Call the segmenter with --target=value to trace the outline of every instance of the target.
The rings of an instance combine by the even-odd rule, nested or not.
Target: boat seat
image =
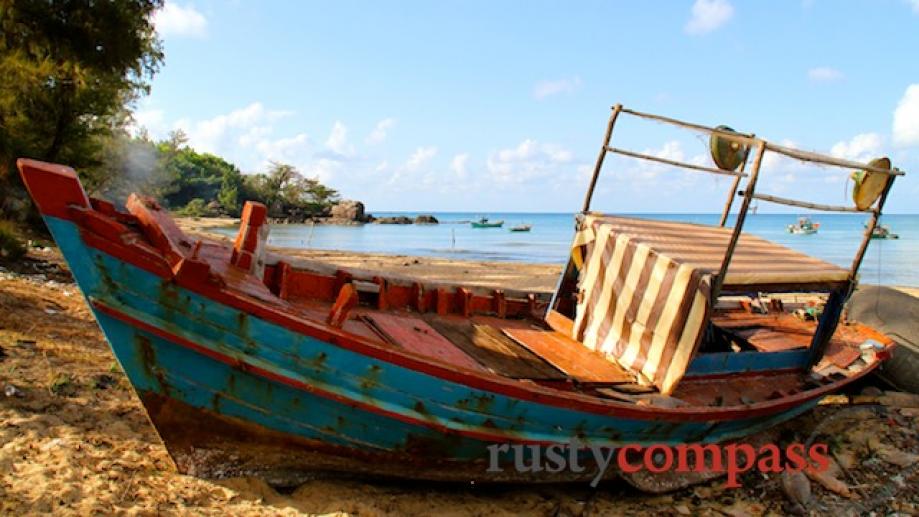
[[[559,332],[552,330],[539,330],[519,328],[504,328],[502,332],[570,377],[578,381],[588,383],[621,384],[636,382],[636,376],[609,360],[602,354],[585,348],[582,344]]]
[[[487,369],[442,335],[420,318],[394,315],[385,313],[373,313],[362,316],[385,340],[406,350],[430,357],[453,366],[486,373]]]
[[[486,322],[470,321],[464,318],[428,315],[425,319],[432,327],[471,357],[494,372],[509,378],[554,381],[563,381],[568,379],[567,375],[515,341],[503,334],[500,329]]]

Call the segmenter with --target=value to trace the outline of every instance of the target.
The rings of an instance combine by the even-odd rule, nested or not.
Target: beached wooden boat
[[[590,198],[605,155],[614,151],[656,161],[662,159],[608,146],[613,124],[622,113],[652,117],[615,106],[572,248],[572,256],[552,300],[537,294],[430,284],[404,279],[321,270],[265,251],[268,229],[265,206],[248,202],[233,244],[185,235],[153,199],[132,194],[123,212],[105,201],[88,197],[72,168],[29,160],[18,161],[22,177],[125,372],[180,472],[206,477],[257,475],[276,485],[292,485],[323,472],[459,481],[557,481],[591,479],[595,474],[588,460],[584,472],[488,470],[490,444],[586,444],[607,446],[720,442],[748,436],[806,412],[825,396],[873,371],[894,346],[888,337],[860,324],[838,325],[841,306],[853,288],[864,245],[849,271],[740,232],[751,199],[770,197],[753,193],[765,150],[796,156],[798,152],[747,136],[724,134],[756,149],[756,157],[734,228],[609,216],[589,211]],[[777,298],[766,302],[759,292],[828,292],[829,299],[819,322],[799,322]],[[744,172],[710,170],[735,176],[730,201]],[[872,228],[883,204],[883,196],[873,211]],[[627,477],[641,488],[658,487]],[[822,156],[823,163],[838,164],[842,161]]]
[[[504,222],[503,220],[495,221],[490,221],[487,217],[483,217],[476,221],[471,221],[472,228],[497,228],[503,226]]]

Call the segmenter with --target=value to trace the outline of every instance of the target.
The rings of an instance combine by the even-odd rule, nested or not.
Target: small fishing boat
[[[847,168],[859,164],[782,147],[756,137],[615,107],[582,210],[577,216],[570,258],[552,298],[536,293],[426,282],[369,271],[337,270],[268,251],[267,207],[247,201],[233,243],[185,234],[154,199],[133,193],[122,208],[87,195],[72,168],[26,159],[17,161],[23,180],[121,365],[179,472],[201,477],[258,476],[277,486],[293,486],[322,473],[465,482],[556,482],[594,479],[600,471],[587,448],[572,447],[583,470],[514,469],[514,455],[501,453],[496,470],[489,462],[494,447],[537,445],[617,447],[655,444],[718,443],[748,437],[810,410],[825,396],[871,373],[891,354],[892,339],[860,323],[838,325],[868,243],[867,235],[848,270],[742,232],[751,198],[799,206],[801,202],[754,192],[765,152]],[[733,228],[609,215],[589,210],[605,154],[616,153],[656,162],[663,158],[609,146],[616,118],[627,114],[709,132],[713,138],[739,143],[717,159],[718,168],[673,161],[679,167],[735,177],[723,217],[739,191],[744,196]],[[803,292],[825,295],[823,311],[815,321],[801,321],[772,293]],[[656,491],[678,488],[699,478],[672,473],[615,472],[640,489]],[[747,147],[757,154],[750,174],[725,167],[745,163]],[[870,214],[875,225],[891,181]],[[900,170],[868,168],[894,179]]]
[[[503,220],[496,221],[492,222],[486,217],[481,217],[479,220],[471,222],[472,228],[497,228],[503,226],[504,222]]]
[[[889,226],[885,225],[878,225],[872,230],[871,235],[871,239],[899,239],[899,235],[891,232]]]
[[[801,234],[805,235],[814,234],[818,231],[820,224],[812,222],[810,218],[806,217],[802,217],[798,219],[797,223],[789,224],[786,228],[789,233],[796,234]]]
[[[527,232],[531,231],[532,227],[532,225],[528,224],[522,224],[511,227],[510,230],[512,232]]]

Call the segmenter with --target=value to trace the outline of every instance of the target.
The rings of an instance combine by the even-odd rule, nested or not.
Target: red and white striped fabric
[[[670,394],[681,378],[700,341],[709,318],[711,278],[718,272],[732,233],[732,229],[695,224],[589,214],[581,223],[571,254],[580,271],[580,294],[572,337],[630,370],[665,394]],[[724,282],[725,289],[756,290],[767,286],[819,283],[841,284],[848,281],[849,271],[755,236],[741,234]],[[588,252],[581,257],[583,247]]]
[[[589,348],[598,351],[639,375],[640,379],[655,385],[664,394],[671,393],[682,376],[699,342],[708,319],[710,290],[708,274],[690,265],[681,264],[626,233],[617,232],[611,224],[594,224],[588,220],[577,244],[586,244],[588,248],[579,284],[581,294],[572,336]]]

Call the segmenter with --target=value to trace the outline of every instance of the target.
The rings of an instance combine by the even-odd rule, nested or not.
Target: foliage
[[[175,212],[179,215],[189,217],[201,217],[211,215],[204,200],[200,198],[195,198],[182,208]]]
[[[20,239],[14,224],[9,221],[0,220],[0,261],[16,262],[26,254],[26,250],[25,246]]]
[[[173,133],[168,140],[156,145],[160,155],[159,165],[168,181],[163,191],[156,193],[167,206],[176,208],[184,206],[196,199],[218,201],[226,214],[235,216],[239,215],[240,207],[238,196],[243,181],[241,172],[236,166],[215,155],[207,153],[199,153],[185,145],[186,137],[179,131]]]
[[[273,162],[268,172],[245,177],[244,192],[245,199],[261,202],[269,208],[269,214],[275,217],[292,217],[296,219],[325,212],[331,205],[339,200],[337,191],[322,184],[317,179],[304,177],[294,166]]]
[[[110,138],[128,122],[128,106],[149,88],[148,82],[162,62],[163,53],[151,20],[152,13],[162,5],[162,0],[130,0],[108,1],[80,0],[0,0],[0,101],[0,190],[6,195],[0,201],[0,211],[21,217],[25,196],[15,170],[15,158],[28,157],[68,164],[80,170],[87,187],[92,190],[103,184],[110,175],[105,168],[105,148]]]

